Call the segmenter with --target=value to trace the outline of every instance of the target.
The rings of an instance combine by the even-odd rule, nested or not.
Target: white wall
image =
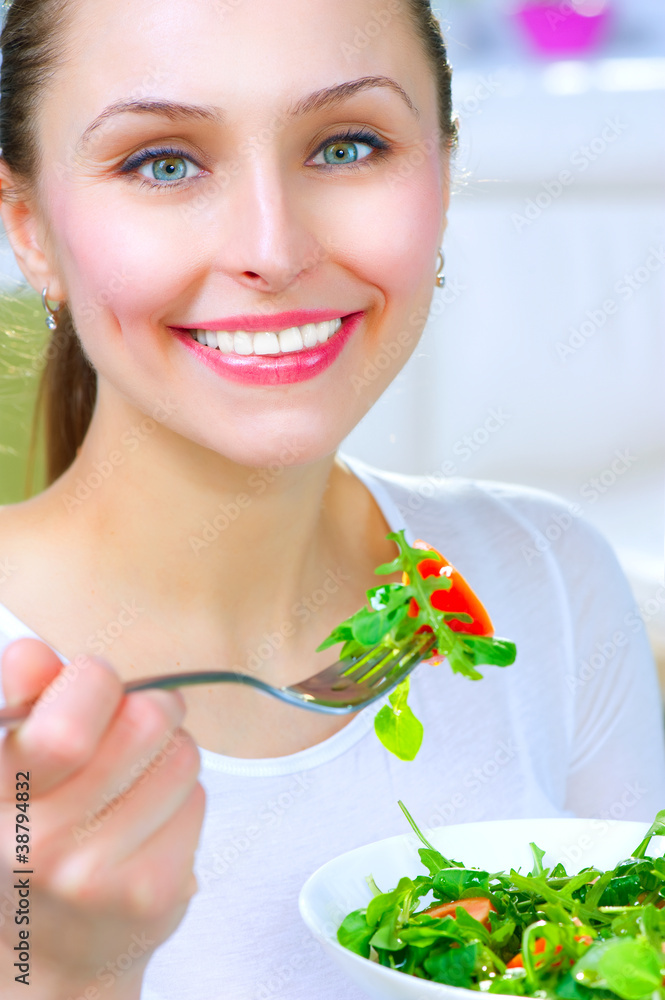
[[[665,435],[665,54],[638,57],[639,33],[623,39],[631,55],[618,55],[621,39],[614,39],[614,56],[547,64],[521,54],[513,37],[510,60],[495,50],[483,60],[466,51],[455,74],[455,103],[461,111],[462,143],[456,165],[468,177],[452,198],[446,244],[448,290],[435,293],[433,312],[419,348],[395,383],[345,443],[346,450],[374,464],[397,471],[428,473],[453,470],[454,474],[519,481],[549,488],[580,504],[584,514],[610,536],[641,600],[656,592],[663,573]],[[658,619],[665,644],[665,600]],[[665,38],[665,3],[657,9]]]

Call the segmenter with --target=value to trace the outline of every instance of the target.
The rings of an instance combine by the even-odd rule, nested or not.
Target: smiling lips
[[[254,333],[244,330],[231,331],[197,330],[191,331],[191,335],[199,343],[220,351],[225,354],[234,354],[244,356],[255,355],[259,356],[276,355],[298,351],[308,348],[312,348],[324,343],[342,327],[342,318],[316,323],[308,323],[302,326],[292,326],[278,332],[264,331]]]
[[[312,378],[330,366],[337,357],[363,317],[363,311],[343,316],[331,311],[312,310],[284,313],[272,316],[238,316],[186,328],[172,328],[182,345],[215,372],[235,382],[258,385],[281,385],[303,381]]]

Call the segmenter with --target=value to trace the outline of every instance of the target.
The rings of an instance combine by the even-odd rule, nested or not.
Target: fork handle
[[[124,694],[150,689],[160,689],[167,690],[187,686],[226,681],[248,685],[257,688],[261,688],[270,692],[270,687],[264,682],[257,678],[235,672],[223,671],[202,671],[184,674],[159,675],[154,677],[142,678],[128,682],[123,685]],[[0,709],[0,727],[14,728],[27,718],[35,704],[36,700],[32,702],[26,702],[13,706],[4,707]]]

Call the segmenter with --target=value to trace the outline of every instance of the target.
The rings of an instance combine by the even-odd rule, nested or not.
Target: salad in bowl
[[[470,992],[571,1000],[665,1000],[665,860],[662,856],[665,810],[651,824],[575,819],[507,820],[440,828],[426,838],[402,806],[418,840],[408,834],[356,849],[324,865],[304,885],[299,903],[305,922],[331,956],[368,996],[386,998],[469,997]]]

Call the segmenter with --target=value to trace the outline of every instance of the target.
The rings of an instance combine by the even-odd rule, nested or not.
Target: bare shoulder
[[[39,588],[39,582],[47,574],[49,565],[61,555],[61,547],[58,541],[59,532],[57,515],[49,515],[49,504],[44,502],[43,494],[28,500],[0,507],[0,602],[11,606],[12,601],[19,599],[25,589]]]

